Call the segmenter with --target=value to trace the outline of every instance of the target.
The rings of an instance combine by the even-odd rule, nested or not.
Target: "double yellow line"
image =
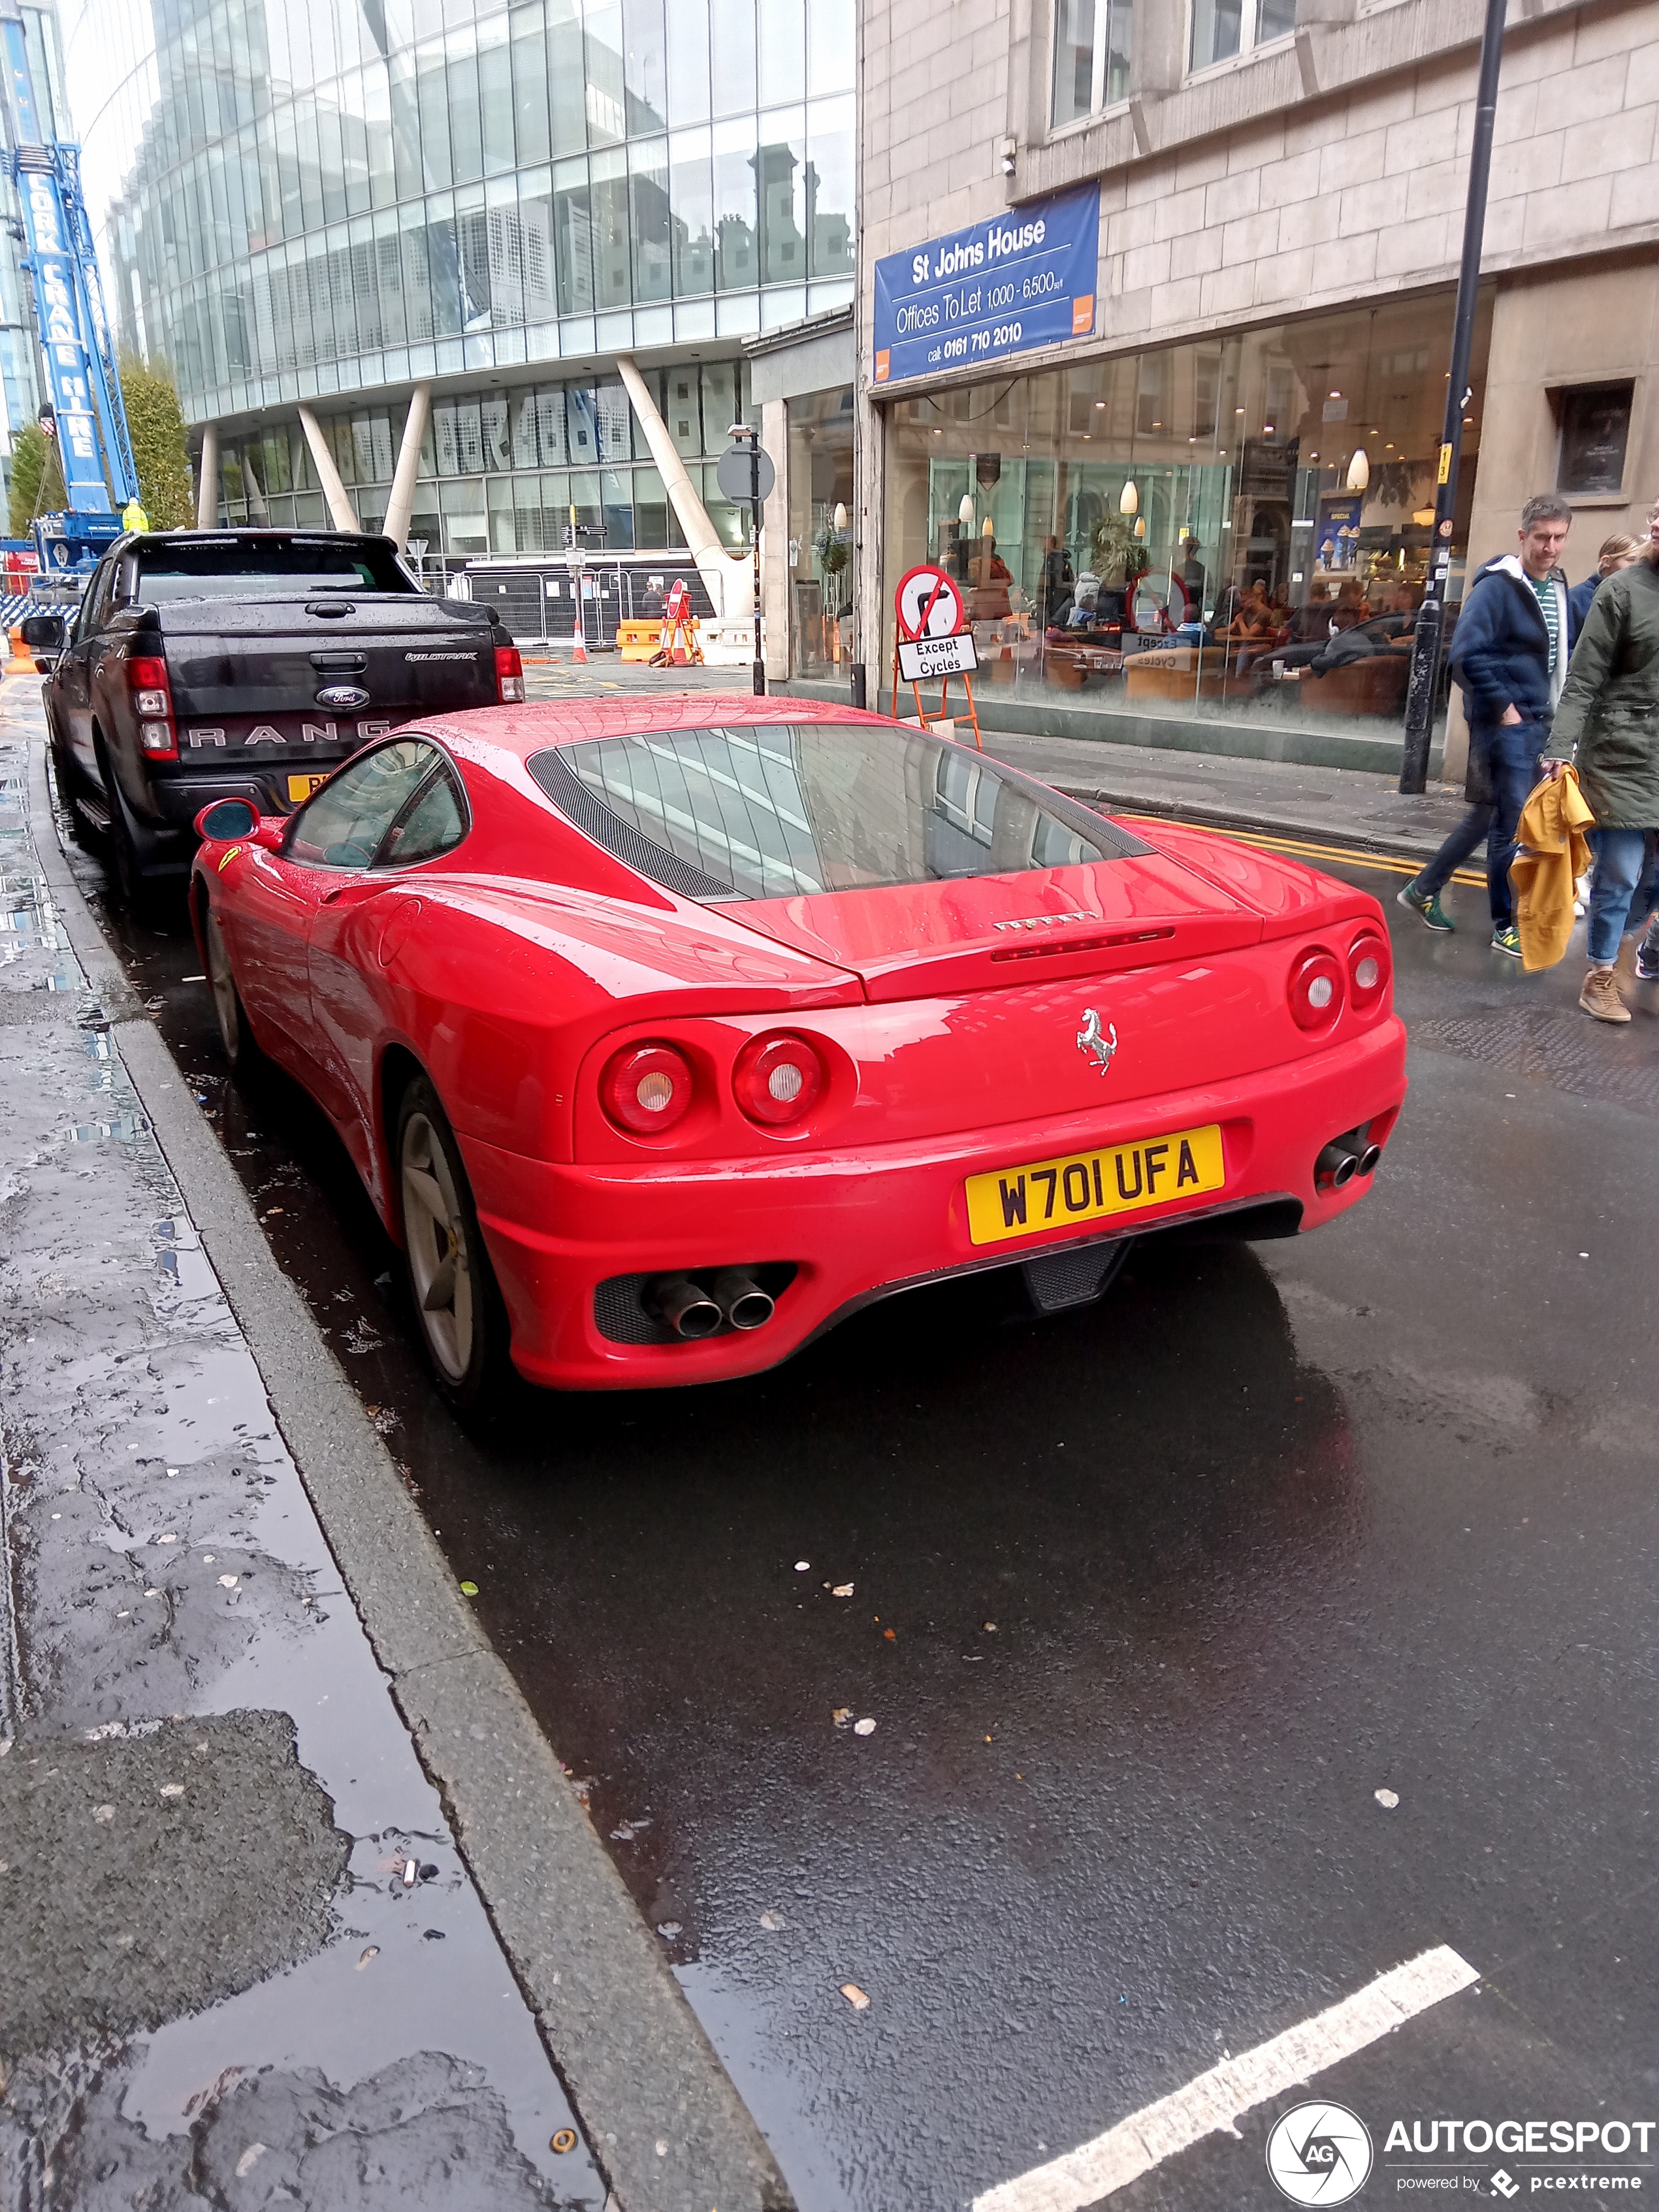
[[[1421,872],[1421,865],[1393,855],[1294,839],[1280,838],[1249,830],[1221,828],[1212,824],[1183,823],[1175,818],[1139,813],[1121,818],[1170,822],[1176,827],[1192,827],[1238,842],[1311,860],[1335,862],[1413,878]],[[1462,868],[1454,873],[1451,881],[1474,886],[1485,885],[1486,872]]]

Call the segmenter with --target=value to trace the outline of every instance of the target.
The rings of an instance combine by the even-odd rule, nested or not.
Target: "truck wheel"
[[[254,1038],[236,984],[216,915],[209,904],[204,914],[202,933],[206,966],[222,1049],[234,1073],[240,1076],[248,1073],[264,1057]]]
[[[144,876],[125,807],[100,741],[97,756],[109,824],[105,842],[105,858],[119,906],[136,920],[146,918],[154,890]]]
[[[507,1354],[508,1322],[483,1240],[458,1144],[434,1091],[423,1077],[409,1084],[399,1103],[395,1153],[407,1273],[424,1352],[441,1396],[463,1418],[490,1410],[514,1385]]]
[[[55,736],[51,742],[49,756],[55,796],[67,833],[73,842],[85,850],[90,850],[93,843],[91,830],[76,802],[76,774]]]

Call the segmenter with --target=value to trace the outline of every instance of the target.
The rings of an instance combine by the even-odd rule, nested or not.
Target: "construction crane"
[[[52,136],[37,97],[25,23],[16,0],[0,0],[0,43],[10,129],[6,161],[21,202],[26,249],[21,265],[31,283],[49,399],[41,414],[42,428],[55,436],[66,491],[65,508],[34,517],[33,532],[43,585],[54,579],[78,586],[124,526],[120,510],[138,496],[137,477],[93,240],[80,180],[80,147]]]

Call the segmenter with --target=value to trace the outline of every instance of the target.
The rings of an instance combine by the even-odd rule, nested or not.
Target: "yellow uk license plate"
[[[324,773],[290,775],[287,779],[287,794],[290,803],[298,804],[308,799],[327,779]]]
[[[1150,1138],[1097,1152],[1073,1154],[969,1177],[965,1184],[971,1242],[981,1245],[1034,1235],[1060,1226],[1077,1224],[1219,1189],[1226,1179],[1220,1126],[1210,1125]]]

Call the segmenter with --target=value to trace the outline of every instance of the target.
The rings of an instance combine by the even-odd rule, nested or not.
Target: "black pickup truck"
[[[187,872],[198,810],[220,797],[245,797],[263,814],[286,814],[361,744],[418,716],[524,699],[522,665],[511,636],[488,606],[425,594],[385,537],[273,530],[135,533],[118,541],[97,568],[73,617],[38,613],[22,623],[23,641],[43,671],[52,765],[61,800],[78,835],[106,847],[122,892],[135,899],[149,879]]]

